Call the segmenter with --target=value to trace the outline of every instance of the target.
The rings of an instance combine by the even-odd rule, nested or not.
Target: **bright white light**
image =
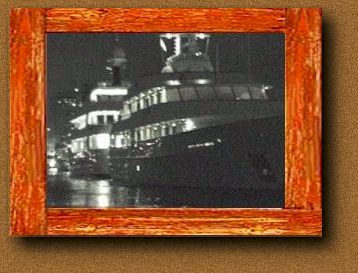
[[[200,84],[209,84],[211,81],[208,79],[198,79],[194,81],[195,83]]]
[[[164,41],[161,39],[160,40],[160,45],[164,52],[167,52],[167,48]]]
[[[56,167],[56,160],[52,158],[53,159],[49,159],[48,162],[49,167],[52,168]]]
[[[79,91],[79,88],[74,88],[74,91],[77,92]]]
[[[140,165],[136,165],[136,171],[139,172],[140,170]]]
[[[58,173],[58,168],[49,168],[48,170],[48,174],[51,176],[57,175]]]
[[[194,123],[191,119],[187,119],[185,122],[185,131],[190,131],[196,128]]]
[[[128,94],[128,89],[125,87],[104,87],[100,88],[97,88],[92,91],[90,95],[90,101],[97,102],[98,100],[98,96],[104,95],[109,96],[123,96]]]
[[[91,136],[93,145],[91,148],[94,149],[109,149],[110,145],[110,135],[107,133],[101,133],[103,134],[99,134]]]
[[[212,146],[216,145],[215,144],[214,142],[204,142],[206,143],[202,143],[192,144],[187,146],[189,149],[198,148]]]
[[[174,86],[179,85],[182,83],[178,80],[168,80],[166,83],[171,86]]]
[[[109,194],[111,189],[109,183],[110,182],[105,180],[102,180],[98,181],[95,185],[94,183],[95,191],[99,194]]]
[[[196,34],[196,38],[197,37],[200,39],[204,39],[210,36],[208,34],[200,33],[198,34]]]
[[[109,207],[110,203],[110,196],[108,195],[98,195],[97,198],[96,202],[98,207]]]
[[[269,90],[273,88],[272,86],[264,86],[264,88],[265,90]]]

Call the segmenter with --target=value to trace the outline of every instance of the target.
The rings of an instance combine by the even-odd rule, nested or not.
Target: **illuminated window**
[[[248,100],[250,99],[250,95],[249,90],[247,86],[234,86],[234,93],[237,100]]]
[[[140,141],[140,133],[139,129],[135,129],[134,137],[134,141],[136,142]]]
[[[133,99],[131,102],[131,107],[130,111],[132,112],[136,112],[138,108],[137,109],[137,104],[136,100]]]
[[[266,95],[265,97],[262,91],[262,87],[254,86],[255,87],[250,87],[250,91],[253,99],[266,99]]]
[[[164,88],[162,89],[158,92],[160,100],[158,101],[161,103],[166,103],[168,102],[167,97],[167,90]]]
[[[174,134],[179,133],[177,131],[178,127],[179,126],[173,125],[172,126],[172,134]]]
[[[145,132],[144,128],[140,128],[139,132],[140,130],[140,134],[139,141],[141,141],[145,140]]]
[[[188,131],[194,130],[196,127],[193,121],[194,120],[188,119],[186,121],[185,119],[185,124],[183,129],[185,132]]]
[[[123,106],[122,112],[123,110],[122,115],[125,116],[126,116],[130,114],[130,105],[127,103],[126,102]]]
[[[158,96],[157,91],[154,91],[156,92],[151,95],[152,97],[152,104],[154,105],[158,104]]]
[[[108,149],[110,146],[110,135],[107,133],[103,133],[101,134],[93,135],[89,137],[89,141],[90,149]]]
[[[166,126],[164,125],[162,126],[161,127],[160,136],[163,137],[167,136],[166,135],[166,128],[165,130]]]
[[[156,128],[153,128],[153,134],[154,138],[156,138],[160,137],[160,129],[159,131],[158,127],[154,127]]]

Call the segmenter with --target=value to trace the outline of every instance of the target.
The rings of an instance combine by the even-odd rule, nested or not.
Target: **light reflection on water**
[[[134,188],[122,187],[109,179],[105,180],[68,178],[62,177],[51,177],[47,179],[47,201],[48,207],[96,207],[100,208],[111,207],[129,207],[144,206],[144,204],[140,204],[140,200],[138,198],[138,189]]]
[[[152,186],[147,188],[137,188],[125,187],[118,182],[110,179],[94,179],[82,178],[84,179],[71,178],[68,176],[49,176],[47,179],[47,207],[53,207],[64,208],[68,207],[77,208],[136,207],[208,207],[224,207],[283,207],[279,201],[283,192],[271,192],[266,190],[259,192],[245,192],[238,190],[198,188],[174,188],[172,187],[160,188]]]

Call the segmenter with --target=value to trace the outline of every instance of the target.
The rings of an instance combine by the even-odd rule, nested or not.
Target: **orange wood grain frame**
[[[321,10],[316,8],[290,9],[86,9],[82,8],[64,9],[59,8],[41,9],[20,8],[11,10],[11,21],[10,139],[11,163],[11,235],[17,236],[62,235],[121,235],[125,236],[164,235],[170,236],[199,235],[253,235],[322,236],[321,189]],[[45,38],[46,32],[233,32],[273,32],[285,33],[285,70],[285,204],[284,208],[270,209],[155,209],[120,208],[110,209],[46,209],[46,134],[45,126],[46,82]]]

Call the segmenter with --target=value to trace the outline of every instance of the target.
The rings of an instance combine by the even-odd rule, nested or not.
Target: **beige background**
[[[101,0],[63,1],[59,0],[45,1],[16,1],[0,0],[0,177],[0,272],[34,272],[38,273],[45,272],[100,272],[247,272],[357,272],[358,268],[358,206],[358,172],[354,168],[357,162],[358,132],[358,84],[358,68],[357,64],[358,50],[358,0],[340,1],[285,1],[281,0],[261,1],[206,1],[202,0],[180,1],[140,1],[109,1]],[[9,79],[9,12],[11,7],[252,7],[269,7],[275,7],[322,7],[324,16],[323,33],[324,46],[323,59],[323,130],[324,226],[324,238],[134,238],[8,238],[9,224]]]

